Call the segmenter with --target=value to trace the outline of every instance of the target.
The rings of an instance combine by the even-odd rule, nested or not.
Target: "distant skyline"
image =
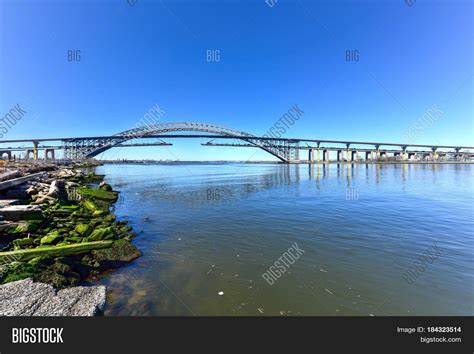
[[[363,141],[405,142],[446,145],[474,145],[474,85],[473,3],[469,1],[406,2],[402,0],[384,1],[207,1],[159,0],[47,1],[3,0],[0,4],[0,111],[2,139],[67,136],[110,135],[133,128],[157,105],[162,111],[156,122],[196,121],[217,124],[259,135],[267,134],[283,115],[296,104],[303,112],[299,119],[285,129],[284,137]],[[202,147],[200,139],[176,140],[171,147],[112,149],[99,157],[106,159],[233,160],[273,160],[272,156],[263,151],[246,148]],[[4,117],[18,105],[27,112],[13,125]]]

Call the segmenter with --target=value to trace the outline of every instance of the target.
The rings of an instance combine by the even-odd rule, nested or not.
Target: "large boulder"
[[[103,310],[106,300],[106,290],[105,286],[100,286],[86,287],[82,286],[64,289],[57,292],[52,286],[42,283],[35,283],[31,278],[21,280],[5,284],[0,286],[0,316],[93,316],[98,312]]]
[[[101,182],[99,185],[99,189],[102,190],[107,191],[111,191],[113,190],[111,186],[108,184],[104,182]]]
[[[141,256],[141,252],[129,241],[125,239],[120,239],[113,242],[112,247],[105,249],[91,251],[95,260],[102,262],[105,264],[109,263],[120,262],[129,262]]]

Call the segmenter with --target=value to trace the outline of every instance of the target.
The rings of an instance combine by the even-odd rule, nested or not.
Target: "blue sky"
[[[132,128],[155,103],[164,111],[162,121],[193,121],[215,123],[263,136],[292,105],[297,104],[305,113],[284,136],[328,139],[402,142],[404,133],[434,104],[444,112],[440,118],[417,135],[415,143],[474,145],[473,116],[473,1],[419,1],[409,7],[404,0],[384,1],[328,1],[278,0],[271,8],[264,0],[242,1],[138,0],[133,7],[126,0],[90,1],[48,1],[0,0],[0,112],[3,117],[16,103],[28,112],[3,138],[108,135]],[[103,158],[145,158],[193,160],[206,159],[272,159],[264,152],[246,148],[218,148],[200,147],[201,140],[173,140],[173,147],[114,149],[104,154]],[[207,61],[207,50],[220,50],[220,62]],[[81,50],[81,61],[68,61],[68,50]],[[346,50],[358,50],[359,61],[346,61]]]

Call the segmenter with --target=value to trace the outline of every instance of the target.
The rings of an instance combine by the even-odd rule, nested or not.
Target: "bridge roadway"
[[[439,148],[466,149],[474,149],[473,146],[448,145],[426,144],[391,143],[379,142],[356,141],[346,140],[332,140],[318,139],[296,138],[281,138],[250,136],[248,138],[265,141],[277,141],[300,142],[325,143],[360,145],[384,146],[413,147],[426,147],[430,148],[435,147]],[[0,144],[7,143],[34,142],[43,142],[60,141],[71,142],[83,140],[90,140],[105,139],[118,140],[123,139],[123,136],[117,135],[110,136],[98,136],[76,137],[50,138],[17,139],[4,140],[0,140]],[[161,134],[157,135],[146,135],[133,137],[133,139],[156,138],[162,139],[167,138],[199,138],[222,139],[236,139],[236,136],[209,134]],[[245,137],[241,137],[241,139],[245,139]]]

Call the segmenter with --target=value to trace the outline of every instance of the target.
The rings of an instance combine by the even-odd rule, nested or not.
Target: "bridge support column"
[[[372,160],[372,152],[370,151],[366,151],[365,154],[365,160],[367,161]]]
[[[347,162],[351,162],[351,157],[350,144],[346,144],[347,152]]]
[[[55,153],[54,149],[45,149],[45,160],[55,160]]]
[[[341,150],[337,150],[337,161],[340,162],[342,161],[342,157],[343,151]]]
[[[380,146],[378,145],[375,146],[376,150],[376,161],[379,161],[380,159]]]
[[[317,162],[320,163],[320,144],[318,141],[317,146]]]
[[[308,162],[310,163],[314,163],[314,149],[309,149],[308,152]]]
[[[329,151],[326,149],[324,149],[323,152],[323,162],[329,161]]]
[[[433,155],[433,160],[437,160],[438,158],[437,147],[432,147]]]
[[[405,161],[407,157],[407,148],[406,146],[402,146],[402,160]]]
[[[463,155],[459,153],[461,149],[462,148],[455,148],[455,152],[456,152],[454,155],[455,160],[459,160],[457,159],[459,158]]]
[[[37,160],[38,158],[38,143],[37,141],[33,141],[33,156],[34,160]]]
[[[358,161],[358,154],[357,150],[353,150],[352,153],[351,160],[354,161]]]

